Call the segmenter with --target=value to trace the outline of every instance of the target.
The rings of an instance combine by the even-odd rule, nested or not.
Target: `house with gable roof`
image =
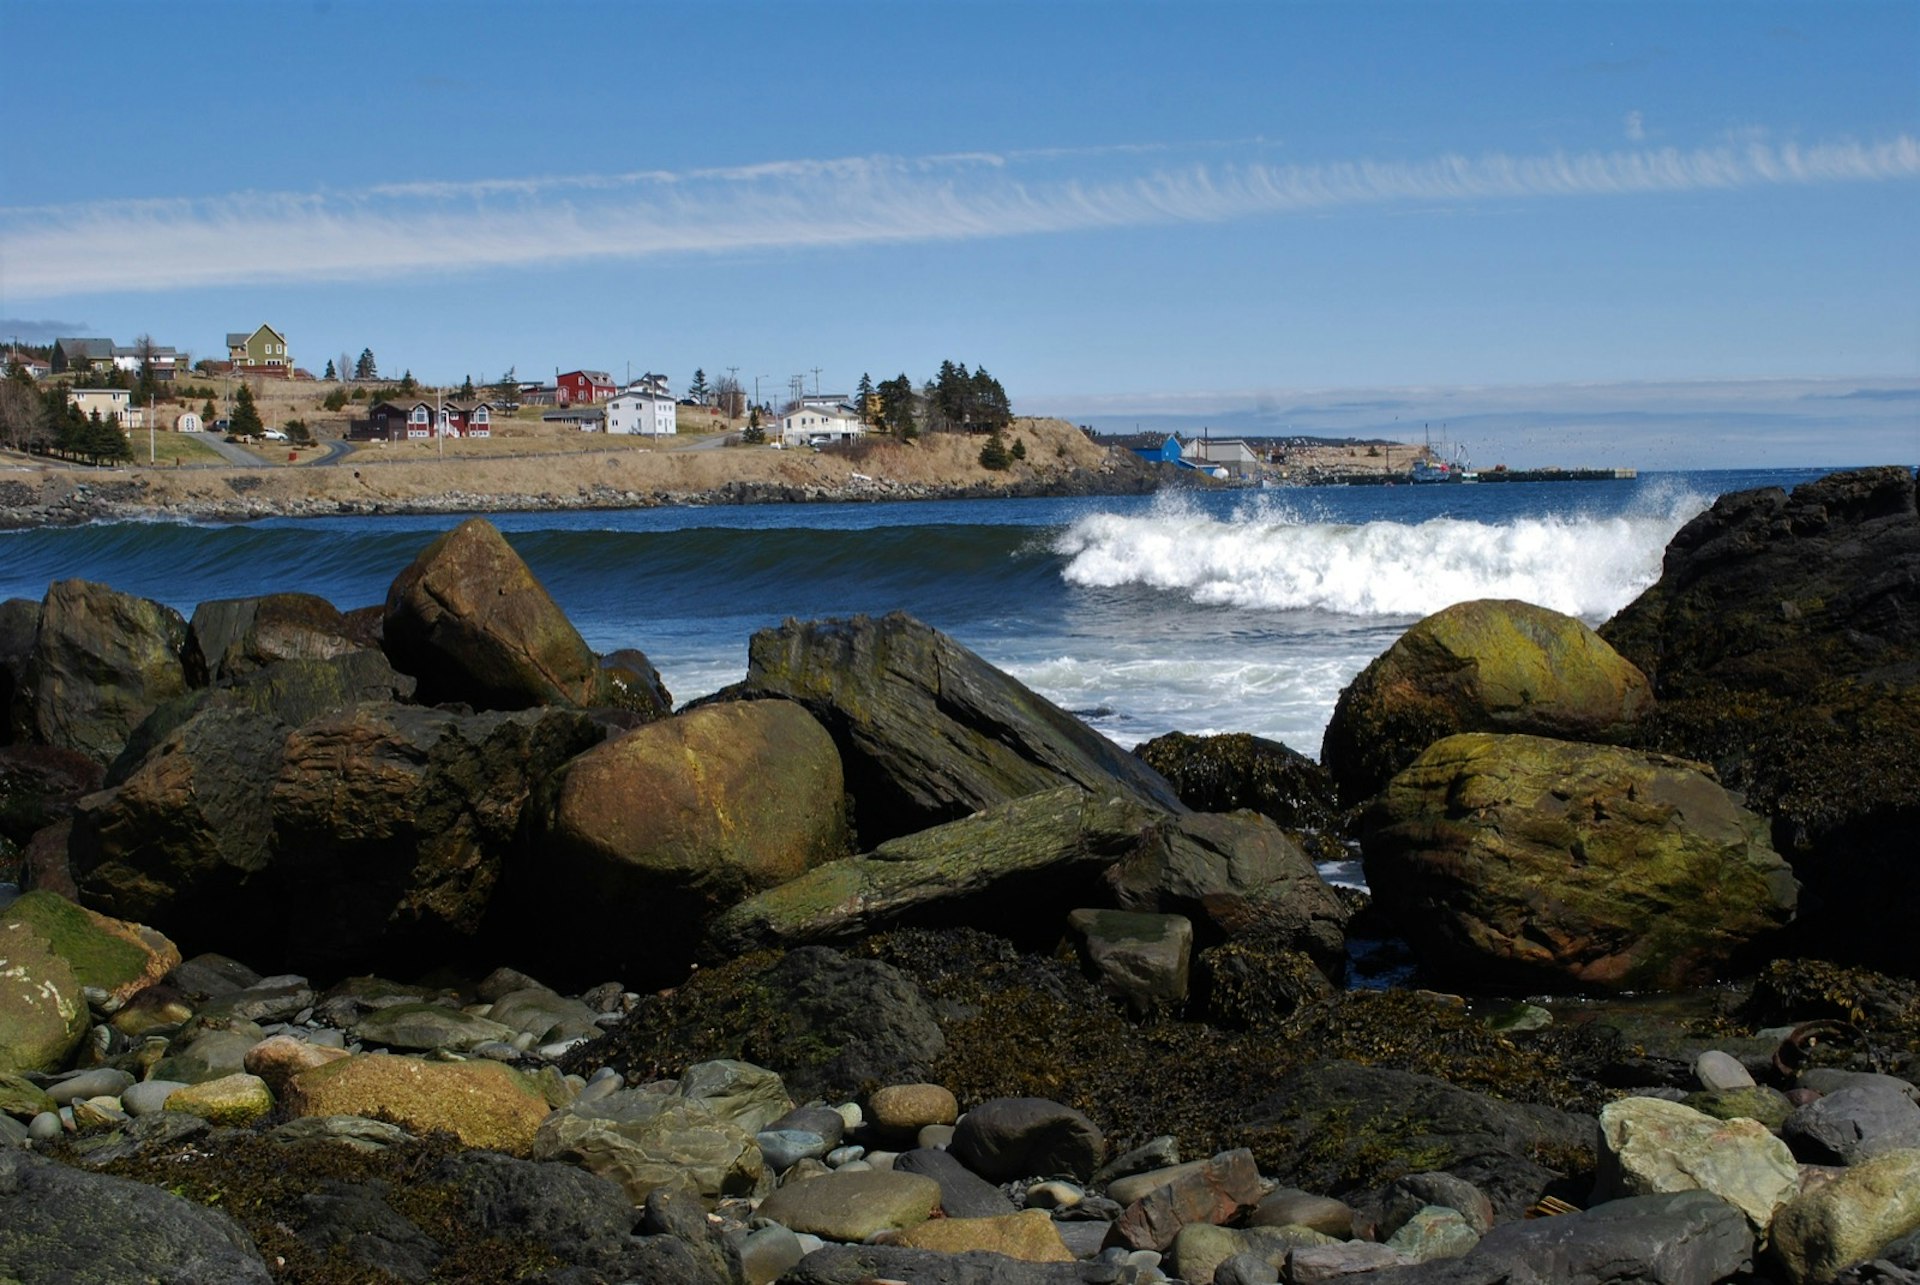
[[[55,339],[50,362],[52,374],[72,371],[88,373],[109,371],[114,365],[114,345],[111,339],[100,337],[64,337]]]
[[[556,377],[557,400],[559,405],[588,404],[603,402],[613,397],[617,390],[609,372],[576,369]]]
[[[263,324],[252,332],[227,332],[226,342],[230,360],[236,372],[289,375],[294,368],[285,337],[269,325]]]

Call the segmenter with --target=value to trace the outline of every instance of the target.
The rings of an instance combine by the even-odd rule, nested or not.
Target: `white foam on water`
[[[1327,523],[1286,504],[1256,502],[1222,518],[1176,501],[1158,504],[1144,515],[1095,514],[1082,518],[1056,539],[1055,550],[1068,559],[1063,575],[1069,583],[1085,587],[1143,586],[1180,595],[1196,604],[1270,610],[1315,610],[1349,616],[1423,616],[1459,602],[1483,598],[1520,599],[1599,623],[1657,580],[1665,546],[1682,524],[1706,505],[1703,498],[1675,487],[1655,492],[1632,512],[1597,516],[1582,514],[1520,517],[1493,523],[1444,516],[1419,522]]]

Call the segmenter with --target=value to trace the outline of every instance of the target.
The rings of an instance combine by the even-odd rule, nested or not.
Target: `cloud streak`
[[[1536,155],[1445,155],[1419,162],[1361,161],[1316,165],[1198,162],[1141,169],[1142,159],[1172,150],[1160,145],[931,156],[803,159],[729,168],[392,184],[345,192],[243,192],[205,199],[140,200],[0,209],[0,268],[11,296],[31,299],[246,283],[359,280],[581,261],[1058,234],[1111,228],[1219,222],[1399,203],[1462,204],[1907,180],[1920,176],[1920,140],[1904,134],[1885,141],[1774,145],[1757,139],[1691,151],[1668,148]],[[1058,177],[1062,158],[1082,160],[1080,177]],[[1248,142],[1195,144],[1189,151],[1258,147]]]

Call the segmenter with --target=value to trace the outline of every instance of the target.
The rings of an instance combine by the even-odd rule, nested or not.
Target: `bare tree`
[[[737,378],[730,373],[716,378],[713,387],[714,404],[725,415],[730,418],[737,418],[746,412],[746,397],[743,389]]]
[[[10,448],[25,450],[33,446],[45,424],[45,399],[23,367],[16,364],[0,382],[0,443]]]
[[[352,358],[343,350],[337,357],[335,365],[338,379],[343,383],[349,382],[352,377],[353,365]]]

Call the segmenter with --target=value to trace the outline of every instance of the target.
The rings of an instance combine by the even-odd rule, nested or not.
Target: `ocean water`
[[[1722,493],[1758,486],[1793,486],[1826,470],[1649,474],[1632,480],[1270,490],[1112,498],[719,507],[500,515],[493,519],[596,650],[638,647],[656,663],[677,701],[707,693],[743,676],[749,636],[782,620],[903,610],[943,630],[1127,747],[1166,731],[1256,733],[1315,756],[1339,690],[1416,619],[1455,602],[1484,597],[1523,598],[1600,624],[1655,581],[1670,536]],[[40,598],[51,580],[82,577],[191,611],[204,600],[295,590],[319,594],[344,609],[382,601],[393,577],[455,517],[275,519],[234,526],[141,522],[0,533],[0,597]]]

